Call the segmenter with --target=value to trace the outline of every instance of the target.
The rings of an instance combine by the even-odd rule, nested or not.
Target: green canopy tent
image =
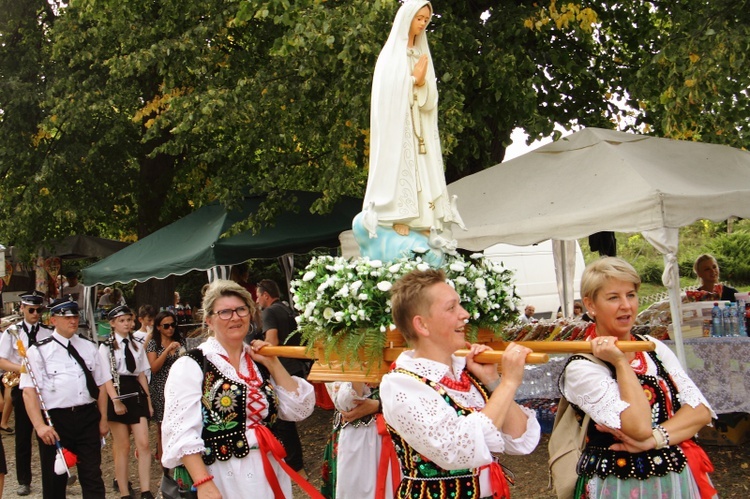
[[[47,241],[38,249],[38,254],[43,257],[58,257],[62,259],[105,258],[128,246],[129,243],[87,235],[72,235],[57,241]]]
[[[310,213],[311,204],[321,195],[317,193],[290,191],[288,197],[295,198],[296,213],[286,212],[275,218],[273,227],[264,227],[256,234],[249,230],[230,237],[221,238],[234,224],[245,219],[256,211],[265,197],[261,195],[245,197],[240,210],[228,211],[218,203],[207,205],[144,238],[122,250],[84,269],[83,278],[87,286],[108,285],[117,282],[145,281],[152,278],[165,278],[171,275],[182,275],[194,270],[210,270],[218,267],[235,265],[252,258],[274,258],[293,253],[305,253],[316,248],[333,248],[339,245],[338,237],[341,232],[350,228],[352,219],[362,209],[362,199],[344,197],[335,205],[330,213],[322,215]]]

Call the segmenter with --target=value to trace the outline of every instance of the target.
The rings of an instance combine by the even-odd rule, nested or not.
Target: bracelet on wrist
[[[653,428],[652,432],[652,436],[655,440],[655,444],[654,448],[655,450],[659,450],[665,447],[665,442],[663,436],[660,431],[656,428]]]
[[[194,482],[191,488],[192,491],[197,491],[197,487],[214,479],[214,475],[208,475],[203,478]]]
[[[668,432],[665,427],[658,423],[655,427],[661,434],[665,443],[664,445],[666,446],[670,446],[670,437]]]

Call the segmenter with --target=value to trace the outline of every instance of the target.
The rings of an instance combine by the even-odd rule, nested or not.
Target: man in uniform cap
[[[78,305],[72,297],[58,299],[50,305],[50,320],[55,329],[52,335],[28,349],[28,360],[54,427],[48,425],[40,409],[40,402],[29,374],[22,374],[20,383],[29,416],[40,441],[40,453],[44,499],[60,499],[66,497],[67,476],[55,474],[56,441],[60,441],[63,447],[78,456],[77,471],[84,499],[91,498],[104,498],[106,494],[101,472],[101,439],[108,431],[106,412],[107,394],[100,387],[112,379],[109,370],[101,361],[95,344],[77,334],[79,311]]]
[[[20,496],[30,495],[32,478],[31,461],[31,439],[33,427],[26,411],[22,391],[17,384],[11,390],[15,420],[15,451],[17,480],[19,485],[16,493]],[[20,309],[24,319],[16,324],[18,337],[22,342],[25,349],[51,335],[52,330],[43,325],[40,320],[42,311],[44,298],[42,293],[35,290],[20,294],[21,305]],[[18,348],[17,340],[7,329],[0,337],[0,369],[9,372],[22,373],[22,361]],[[0,428],[1,431],[9,432],[8,428]]]

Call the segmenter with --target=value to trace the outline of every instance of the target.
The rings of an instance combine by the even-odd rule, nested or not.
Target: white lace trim
[[[670,376],[676,387],[678,392],[677,396],[678,400],[681,404],[686,404],[694,408],[702,404],[708,408],[713,418],[717,416],[700,390],[684,370],[676,356],[669,347],[660,341],[650,336],[645,337],[656,344],[656,353],[663,365],[665,370]],[[649,364],[649,375],[653,365],[653,375],[656,375],[656,367],[649,356],[646,357]]]
[[[586,413],[596,422],[612,428],[621,428],[621,413],[628,408],[629,404],[621,399],[618,385],[607,367],[587,360],[573,360],[564,371],[563,394],[567,399]]]
[[[567,399],[579,407],[598,423],[614,428],[621,428],[621,413],[630,406],[620,398],[619,387],[607,367],[585,360],[573,360],[564,371],[563,393]],[[708,408],[715,419],[716,415],[701,392],[683,369],[674,353],[662,342],[650,336],[645,337],[656,344],[656,353],[666,371],[670,376],[678,392],[677,397],[680,403],[696,407],[702,404]],[[650,355],[645,354],[647,368],[646,375],[657,377],[657,367]]]
[[[502,452],[510,445],[508,438],[502,435],[487,416],[479,411],[461,417],[432,387],[409,375],[395,372],[383,377],[380,393],[386,420],[415,450],[445,469],[476,468],[492,461],[492,452]],[[410,352],[406,352],[397,359],[397,366],[436,382],[449,372],[449,366],[425,359],[414,359]],[[457,403],[467,407],[484,408],[485,402],[480,392],[472,385],[468,392],[445,389]],[[539,439],[539,432],[528,431],[517,440],[524,445],[513,444],[514,449],[528,449],[525,453],[532,451]],[[460,372],[464,365],[463,359],[453,357],[453,372]],[[538,427],[533,411],[529,411],[529,428]]]

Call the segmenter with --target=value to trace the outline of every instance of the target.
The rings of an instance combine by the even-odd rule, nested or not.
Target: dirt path
[[[750,496],[750,445],[734,447],[704,446],[705,449],[712,460],[715,468],[712,478],[721,498],[744,499]],[[529,456],[506,456],[504,463],[512,469],[516,476],[516,486],[511,489],[512,496],[517,499],[554,497],[547,489],[547,454],[546,449],[547,439],[544,435],[536,451]],[[312,416],[298,425],[304,449],[305,466],[311,483],[316,486],[320,486],[320,472],[324,447],[330,431],[333,411],[328,411],[316,408]],[[14,448],[15,440],[13,436],[2,435],[9,471],[6,480],[4,498],[17,498],[14,459]],[[111,446],[107,445],[103,452],[103,471],[105,483],[107,487],[107,499],[117,499],[120,495],[112,490],[113,469],[111,454]],[[36,443],[34,443],[33,465],[34,479],[31,498],[41,498],[41,488]],[[160,465],[154,461],[152,468],[152,492],[156,493],[161,475]],[[68,488],[68,497],[72,498],[81,497],[80,487],[76,484]],[[135,462],[131,462],[131,479],[137,489],[137,478],[135,472]],[[294,499],[302,499],[307,496],[295,487]],[[152,442],[154,442],[155,429],[152,425]],[[9,425],[13,426],[12,418]]]
[[[711,476],[720,498],[743,499],[750,497],[750,444],[736,447],[704,446],[715,467],[715,471]],[[548,435],[543,435],[540,443],[535,452],[528,456],[506,456],[502,461],[516,474],[516,485],[510,489],[513,499],[552,498],[556,497],[547,488],[548,484],[547,461],[548,457],[547,450]],[[300,432],[305,452],[305,462],[312,484],[320,485],[320,466],[322,462],[322,453],[327,437],[327,432],[322,428],[330,429],[331,420],[333,411],[326,411],[316,408],[314,414],[300,425]],[[307,495],[295,492],[295,499],[302,499]]]

